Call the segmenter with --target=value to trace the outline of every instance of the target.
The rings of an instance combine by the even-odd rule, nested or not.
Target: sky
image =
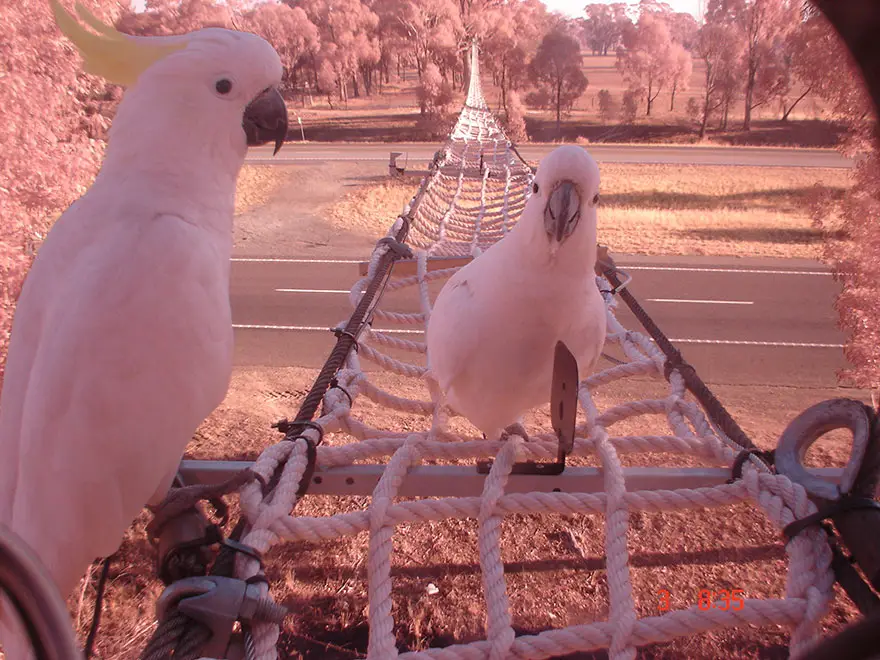
[[[584,8],[587,4],[594,3],[604,3],[609,4],[613,2],[631,2],[635,0],[543,0],[544,4],[551,10],[560,11],[569,16],[576,17],[580,17],[584,15]],[[698,17],[700,0],[665,0],[675,11],[692,13],[695,17]]]

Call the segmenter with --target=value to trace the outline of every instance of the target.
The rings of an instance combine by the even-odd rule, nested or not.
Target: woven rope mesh
[[[525,442],[516,435],[503,442],[489,442],[475,436],[462,437],[448,432],[446,413],[435,409],[426,380],[424,329],[431,310],[431,294],[455,269],[429,270],[429,256],[471,253],[474,247],[483,249],[497,241],[516,220],[528,195],[532,172],[513,152],[481,95],[476,58],[467,103],[444,151],[442,163],[427,180],[427,191],[415,212],[409,243],[417,250],[417,274],[391,278],[385,293],[411,288],[419,291],[419,310],[394,309],[384,297],[375,310],[373,327],[367,327],[324,400],[318,424],[334,436],[334,444],[319,445],[317,463],[320,470],[366,462],[386,465],[367,509],[319,518],[296,517],[297,489],[307,464],[306,441],[283,441],[267,449],[254,466],[266,479],[282,464],[281,480],[270,502],[263,500],[258,483],[242,490],[242,509],[252,528],[243,541],[263,552],[280,542],[303,540],[315,543],[356,534],[370,534],[366,562],[369,587],[369,658],[544,658],[605,648],[613,659],[633,658],[638,646],[723,627],[777,624],[789,629],[791,654],[795,658],[815,642],[832,594],[831,554],[823,531],[813,527],[787,545],[788,573],[784,599],[744,599],[742,607],[704,610],[695,605],[652,617],[638,617],[631,586],[627,533],[630,513],[710,509],[748,501],[779,528],[816,510],[800,486],[747,460],[741,480],[712,487],[671,490],[629,490],[620,460],[623,453],[653,453],[688,457],[688,465],[731,466],[741,449],[715,430],[701,408],[689,398],[677,371],[664,380],[664,356],[646,336],[622,327],[615,315],[615,300],[606,294],[608,325],[606,350],[615,349],[624,357],[623,363],[586,375],[579,388],[580,418],[572,460],[601,466],[602,490],[593,493],[561,492],[509,493],[505,490],[514,461],[553,461],[557,453],[556,437],[547,429]],[[607,619],[529,635],[514,636],[500,548],[501,521],[510,514],[591,515],[604,524],[609,603]],[[396,527],[407,522],[411,533],[418,533],[418,522],[458,518],[476,519],[483,592],[487,617],[484,640],[399,654],[392,613],[391,558]],[[404,477],[411,468],[433,461],[473,466],[478,459],[494,460],[479,495],[409,499],[398,496]],[[389,409],[420,415],[425,422],[416,430],[404,432],[367,425],[357,414],[364,397]],[[595,394],[622,379],[654,378],[657,395],[651,399],[611,404],[600,410]],[[423,396],[408,399],[376,385],[364,367],[367,362],[419,384]],[[666,434],[614,435],[614,425],[638,419],[665,420]],[[274,658],[279,628],[265,624],[254,628],[257,658]],[[368,275],[352,287],[351,300],[355,305],[388,245],[377,245]],[[242,558],[238,567],[239,577],[249,578],[260,570],[256,562]],[[317,441],[316,431],[308,428],[303,434]],[[399,218],[388,233],[395,235],[402,222]],[[596,278],[601,290],[610,288],[605,280]]]

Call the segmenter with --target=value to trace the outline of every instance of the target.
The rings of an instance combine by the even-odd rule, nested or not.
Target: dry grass
[[[673,609],[695,604],[701,589],[743,589],[748,598],[783,597],[786,557],[779,533],[750,505],[729,508],[674,514],[631,514],[628,540],[634,595],[640,617],[658,614],[658,589],[670,591]],[[603,619],[608,616],[603,541],[604,520],[598,516],[513,516],[504,522],[502,548],[514,625],[520,634]],[[418,649],[484,637],[485,613],[477,547],[477,521],[464,519],[398,527],[392,565],[395,631],[401,648]],[[280,546],[266,558],[274,596],[293,611],[282,636],[282,657],[338,659],[364,657],[368,629],[365,561],[368,538],[362,534],[319,544],[299,543]],[[295,411],[316,374],[313,369],[238,369],[226,401],[201,427],[189,453],[200,458],[245,458],[278,438],[270,423]],[[103,660],[128,660],[150,632],[151,604],[157,593],[141,519],[129,533],[113,570],[98,651]],[[818,401],[840,395],[840,390],[719,386],[714,390],[759,446],[770,447],[794,413]],[[785,658],[788,632],[784,629],[745,627],[695,636],[641,650],[639,658]],[[662,396],[666,383],[641,378],[602,389],[595,398],[601,410],[620,401]],[[359,400],[358,417],[372,426],[399,429],[423,428],[429,423],[420,417],[391,411]],[[368,498],[312,497],[304,499],[296,513],[307,516],[323,516],[368,507]],[[372,377],[375,383],[403,396],[423,397],[423,388],[409,379],[381,373]],[[825,631],[835,630],[856,615],[848,601],[840,595],[824,623]],[[837,438],[824,442],[816,458],[827,465],[843,462],[848,443]],[[550,420],[546,407],[526,417],[526,428],[547,430]],[[626,464],[672,464],[670,456],[625,456]],[[614,425],[615,434],[634,433],[637,426],[631,422]],[[582,654],[577,658],[602,658],[604,654]],[[329,444],[345,441],[340,436],[329,436]],[[90,588],[83,618],[90,613]],[[429,594],[430,583],[439,590]]]
[[[236,196],[235,215],[238,216],[266,205],[288,178],[288,173],[284,167],[264,165],[244,165],[239,175]]]
[[[602,169],[602,189],[599,229],[600,240],[619,253],[658,255],[717,255],[818,258],[823,240],[821,232],[812,225],[809,214],[810,204],[819,186],[826,187],[839,196],[849,184],[849,171],[835,169],[603,164]],[[376,236],[385,232],[417,187],[417,179],[391,180],[353,190],[330,209],[330,218],[338,229]]]

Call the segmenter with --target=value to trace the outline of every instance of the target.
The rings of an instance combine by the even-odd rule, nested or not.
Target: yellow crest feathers
[[[175,51],[186,48],[186,40],[175,40],[172,44],[159,37],[149,37],[137,38],[126,35],[105,24],[78,2],[75,10],[82,20],[100,34],[93,34],[80,25],[74,17],[60,4],[59,0],[49,0],[57,23],[62,32],[74,43],[84,59],[84,70],[115,84],[130,85],[152,64]]]

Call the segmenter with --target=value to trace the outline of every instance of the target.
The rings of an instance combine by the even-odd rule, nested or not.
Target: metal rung
[[[397,493],[403,497],[464,497],[481,495],[486,475],[478,473],[477,466],[419,466],[411,468]],[[723,468],[654,468],[633,467],[622,469],[628,491],[691,489],[716,486],[725,483],[731,476],[730,470]],[[596,493],[604,492],[602,468],[569,466],[562,474],[554,476],[528,475],[510,475],[505,490],[509,493],[545,492]],[[364,496],[372,493],[385,469],[385,465],[352,465],[315,471],[308,494]],[[223,482],[241,470],[252,466],[252,462],[230,461],[183,460],[179,469],[187,484],[215,484]],[[836,468],[810,469],[811,474],[839,482],[844,470]]]

